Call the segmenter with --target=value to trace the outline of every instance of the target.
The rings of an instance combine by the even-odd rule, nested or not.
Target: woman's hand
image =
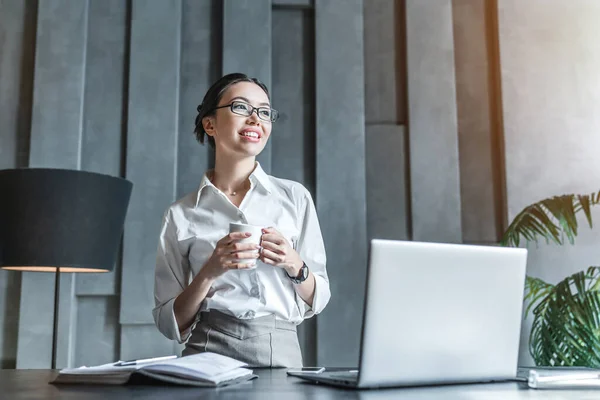
[[[218,241],[215,249],[209,259],[201,270],[206,278],[215,279],[229,270],[244,269],[255,266],[256,261],[251,262],[245,261],[241,262],[242,259],[258,259],[260,246],[253,243],[239,243],[239,240],[247,238],[252,234],[245,232],[234,232],[227,235]]]
[[[288,274],[293,277],[297,276],[303,264],[303,262],[299,255],[292,247],[285,237],[273,227],[262,229],[263,233],[261,242],[262,248],[260,256],[260,260],[266,264],[284,268]]]

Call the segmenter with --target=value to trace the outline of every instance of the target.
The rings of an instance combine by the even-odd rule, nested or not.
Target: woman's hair
[[[194,132],[198,141],[202,144],[204,144],[204,137],[207,136],[209,143],[214,150],[215,146],[214,138],[205,133],[202,121],[204,117],[214,115],[217,107],[224,93],[230,86],[239,82],[249,82],[254,83],[264,90],[270,101],[270,95],[266,86],[256,78],[252,78],[242,73],[231,73],[220,78],[212,85],[206,93],[201,104],[197,108],[198,114],[195,120],[195,128]]]

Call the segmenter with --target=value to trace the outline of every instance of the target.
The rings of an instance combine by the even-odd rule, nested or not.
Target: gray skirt
[[[278,320],[272,315],[250,319],[239,319],[214,310],[209,312],[202,312],[200,319],[193,331],[182,354],[184,356],[208,351],[228,356],[246,363],[251,367],[302,367],[302,357],[295,324],[285,321]]]

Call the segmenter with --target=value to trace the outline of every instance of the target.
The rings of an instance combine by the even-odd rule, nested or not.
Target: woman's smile
[[[243,140],[248,141],[254,143],[259,143],[262,136],[262,133],[259,129],[255,128],[246,128],[239,132],[239,134]]]

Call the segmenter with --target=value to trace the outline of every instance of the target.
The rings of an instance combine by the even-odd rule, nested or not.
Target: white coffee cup
[[[247,224],[235,223],[230,223],[230,233],[237,232],[244,232],[251,233],[251,236],[237,241],[240,243],[250,243],[260,245],[262,234],[262,227]],[[252,263],[256,263],[257,259],[240,259],[239,262],[246,264]],[[251,269],[256,268],[256,264],[248,268],[246,269]]]

